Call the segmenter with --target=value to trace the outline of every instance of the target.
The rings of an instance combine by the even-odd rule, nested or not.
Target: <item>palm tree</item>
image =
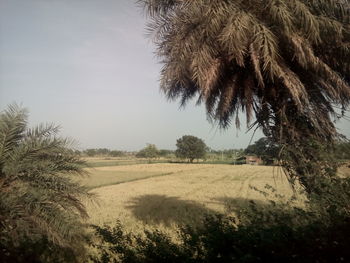
[[[238,112],[246,112],[247,125],[261,127],[265,135],[282,145],[287,145],[282,149],[291,149],[288,154],[293,160],[303,156],[308,160],[313,157],[308,155],[303,143],[308,140],[331,145],[338,136],[333,120],[341,116],[348,107],[350,98],[350,3],[344,0],[174,0],[141,0],[151,19],[149,30],[157,46],[157,53],[163,64],[161,75],[161,89],[169,99],[180,99],[183,106],[196,95],[199,103],[204,103],[209,117],[223,127],[229,126],[234,118],[236,126],[240,126]],[[299,160],[284,166],[289,170],[291,177],[297,176],[301,179],[313,169],[296,173]]]
[[[82,168],[83,162],[77,158],[69,148],[69,140],[56,137],[58,127],[51,125],[41,125],[33,129],[27,129],[27,111],[11,104],[5,111],[0,114],[0,241],[0,260],[5,261],[15,260],[19,262],[21,257],[26,257],[31,253],[36,257],[33,261],[45,259],[39,257],[49,257],[53,250],[70,253],[74,259],[74,254],[84,252],[83,241],[86,236],[84,222],[81,220],[88,217],[84,206],[81,201],[84,198],[91,198],[86,189],[72,180],[72,176],[86,174]],[[34,246],[42,247],[44,243],[51,246],[42,255],[37,255]],[[31,262],[27,257],[24,262]]]

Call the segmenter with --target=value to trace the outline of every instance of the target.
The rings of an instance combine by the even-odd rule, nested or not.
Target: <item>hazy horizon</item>
[[[154,54],[156,48],[145,35],[146,20],[141,8],[136,5],[134,1],[122,0],[118,1],[68,0],[55,1],[35,0],[0,0],[0,109],[5,109],[7,105],[15,102],[22,105],[28,109],[30,126],[45,122],[54,123],[62,127],[61,135],[73,138],[79,142],[77,149],[104,148],[133,151],[141,149],[149,142],[161,149],[175,149],[176,140],[183,135],[192,135],[202,138],[208,146],[214,149],[247,148],[253,132],[246,134],[244,116],[241,120],[241,131],[232,127],[224,132],[207,121],[204,106],[195,107],[195,100],[183,109],[179,110],[179,102],[169,103],[159,91],[158,81],[161,67]],[[342,133],[350,138],[350,122],[345,120],[337,126]],[[262,136],[261,131],[257,131],[252,143]]]

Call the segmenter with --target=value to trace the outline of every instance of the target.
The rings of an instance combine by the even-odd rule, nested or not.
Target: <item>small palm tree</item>
[[[292,152],[297,151],[309,160],[315,157],[307,156],[307,150],[302,150],[304,141],[313,141],[332,144],[338,135],[333,122],[333,117],[339,117],[337,107],[344,111],[349,106],[350,96],[350,6],[349,1],[341,0],[168,0],[143,0],[142,2],[152,20],[149,28],[157,46],[157,52],[164,65],[161,74],[161,88],[170,100],[180,98],[182,106],[192,98],[198,95],[198,103],[205,103],[208,115],[212,119],[218,121],[221,127],[227,127],[235,119],[236,126],[240,125],[238,115],[239,111],[245,112],[248,125],[255,116],[255,124],[262,128],[265,135],[277,142],[292,147]]]
[[[86,174],[82,168],[83,162],[77,158],[69,148],[69,140],[56,137],[58,127],[51,125],[41,125],[33,129],[27,129],[27,111],[11,104],[5,111],[0,114],[0,234],[1,238],[0,243],[1,248],[0,257],[6,260],[13,259],[19,260],[18,248],[26,244],[36,244],[44,241],[55,247],[68,250],[73,254],[83,250],[83,241],[86,235],[83,220],[88,216],[84,206],[81,201],[84,198],[91,198],[86,189],[72,180],[72,176]],[[33,247],[28,246],[26,250],[30,251]],[[45,252],[50,254],[50,249]]]

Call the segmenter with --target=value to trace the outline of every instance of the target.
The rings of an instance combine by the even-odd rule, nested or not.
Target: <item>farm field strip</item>
[[[273,167],[241,165],[242,166],[196,164],[149,164],[147,165],[139,165],[95,168],[98,172],[92,175],[96,181],[100,172],[115,173],[129,173],[131,179],[137,173],[147,173],[154,176],[150,178],[101,187],[91,190],[99,197],[100,207],[88,206],[91,223],[100,224],[113,224],[118,218],[129,231],[138,231],[146,227],[157,228],[171,233],[176,225],[187,224],[197,224],[204,214],[223,213],[238,205],[246,204],[248,199],[260,202],[266,202],[266,198],[257,191],[250,188],[250,184],[264,191],[264,186],[268,184],[276,188],[278,193],[284,194],[288,199],[293,193],[286,178],[277,174]],[[169,173],[168,175],[158,176],[156,175]]]
[[[163,164],[162,165],[156,164],[137,164],[139,165],[109,166],[90,168],[86,168],[86,170],[89,174],[89,176],[79,180],[81,184],[91,189],[112,185],[155,177],[169,175],[176,173],[177,174],[184,172],[188,172],[196,170],[207,169],[212,166],[201,167],[189,165],[185,167],[178,168],[178,166]]]
[[[89,168],[98,167],[113,166],[134,165],[141,164],[145,164],[149,163],[149,160],[145,159],[135,158],[128,158],[108,157],[85,157],[84,159],[86,163],[85,166]],[[152,161],[155,163],[162,163],[167,162],[167,160],[161,159],[160,159]]]
[[[88,168],[98,167],[119,166],[129,165],[148,164],[161,164],[165,163],[172,164],[179,164],[176,159],[167,159],[163,158],[155,159],[150,160],[141,158],[126,158],[106,157],[85,157],[84,159],[86,162],[85,166]],[[207,161],[202,161],[198,164],[225,164],[230,165],[228,164],[233,164],[231,160],[205,160]]]

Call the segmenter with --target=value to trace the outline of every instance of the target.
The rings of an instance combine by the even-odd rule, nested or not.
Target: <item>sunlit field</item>
[[[276,193],[287,199],[292,195],[293,191],[280,168],[276,167],[242,165],[238,166],[228,165],[186,164],[167,164],[148,164],[107,167],[100,167],[89,169],[90,177],[84,178],[82,182],[92,188],[96,188],[90,191],[97,195],[100,206],[88,204],[88,210],[91,223],[100,225],[105,224],[112,224],[119,220],[130,231],[138,231],[145,227],[153,227],[167,231],[171,231],[176,226],[186,224],[198,224],[203,216],[208,214],[230,212],[235,208],[247,205],[251,199],[261,205],[269,199],[276,199],[275,193],[267,190],[264,186],[269,185],[276,189]],[[267,198],[256,189],[271,193]],[[111,184],[108,186],[98,187],[98,186]]]
[[[346,163],[338,169],[338,175],[341,177],[350,177],[350,163],[349,161]]]
[[[112,166],[127,165],[142,164],[146,164],[150,162],[150,160],[140,158],[122,157],[84,157],[86,158],[82,158],[86,161],[86,166],[91,167],[99,167]],[[168,160],[160,159],[154,159],[156,160],[151,160],[151,162],[162,163],[167,161]]]
[[[205,169],[211,165],[196,164],[198,165],[190,164],[147,164],[134,164],[132,165],[128,165],[110,166],[87,168],[89,175],[88,177],[85,177],[80,180],[81,184],[91,189],[94,188],[128,182],[152,177],[157,176],[157,177],[162,176],[174,174],[178,174],[182,172],[189,172],[193,170]]]

